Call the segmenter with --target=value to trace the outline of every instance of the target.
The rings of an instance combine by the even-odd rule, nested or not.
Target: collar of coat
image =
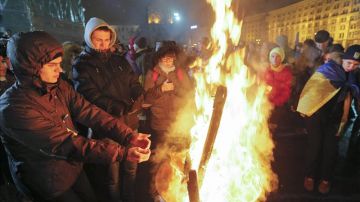
[[[22,83],[18,83],[22,88],[30,90],[30,92],[39,96],[43,96],[49,94],[54,94],[56,90],[60,85],[63,81],[64,82],[60,77],[58,81],[59,82],[52,84],[48,84],[43,82],[39,79],[37,78],[33,78],[35,79],[31,82]]]

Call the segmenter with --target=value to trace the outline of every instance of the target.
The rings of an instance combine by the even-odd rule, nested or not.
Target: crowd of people
[[[111,26],[103,20],[95,17],[86,22],[83,45],[72,42],[59,43],[54,37],[43,31],[35,31],[15,34],[7,41],[7,52],[1,56],[0,80],[1,88],[0,106],[1,148],[1,184],[14,184],[22,201],[135,201],[136,179],[138,171],[138,163],[147,161],[156,154],[156,148],[168,139],[171,124],[175,121],[179,111],[193,94],[195,85],[191,72],[198,71],[205,67],[190,67],[198,56],[205,64],[211,55],[212,47],[209,39],[204,38],[199,50],[184,50],[174,41],[165,41],[157,42],[155,48],[150,47],[145,37],[132,37],[127,47],[117,40],[117,34]],[[360,61],[360,44],[351,45],[345,50],[341,44],[333,44],[330,33],[325,30],[319,30],[313,39],[308,39],[301,43],[297,43],[294,49],[290,48],[286,36],[280,35],[275,42],[264,42],[261,46],[251,43],[235,48],[244,50],[244,62],[252,73],[256,75],[270,87],[267,93],[269,101],[274,107],[269,122],[270,131],[276,133],[289,126],[286,121],[292,118],[297,120],[298,132],[306,133],[308,138],[304,182],[304,188],[308,191],[314,191],[316,185],[319,192],[323,194],[329,193],[332,183],[338,142],[352,118],[356,118],[352,132],[348,155],[355,166],[360,164],[359,140],[360,120],[356,115],[359,109]],[[154,201],[164,201],[156,187],[151,185],[150,193]],[[155,162],[148,174],[153,176],[159,165]],[[154,183],[153,179],[145,183]]]
[[[293,50],[288,45],[287,37],[283,35],[278,36],[275,43],[267,42],[257,49],[254,44],[250,44],[245,60],[248,66],[254,70],[271,88],[268,94],[269,100],[274,106],[269,122],[269,128],[273,131],[280,131],[287,127],[292,127],[294,132],[307,133],[307,138],[304,186],[305,190],[312,192],[317,184],[317,191],[323,194],[329,193],[333,181],[338,151],[338,143],[345,131],[353,124],[355,124],[351,131],[351,140],[348,149],[348,161],[355,166],[359,166],[359,119],[357,118],[359,101],[360,63],[360,44],[352,44],[345,50],[341,44],[333,44],[330,33],[325,30],[320,30],[315,35],[314,39],[309,39],[297,44]],[[295,119],[298,123],[296,131],[293,124],[288,124]],[[356,118],[353,123],[350,121]]]

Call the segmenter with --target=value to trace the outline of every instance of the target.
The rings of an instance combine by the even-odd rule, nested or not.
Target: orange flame
[[[277,177],[271,170],[270,164],[273,159],[272,151],[274,147],[267,125],[267,120],[272,108],[266,97],[267,87],[248,72],[248,68],[243,64],[240,52],[236,51],[229,55],[228,45],[237,45],[240,37],[242,23],[237,20],[231,6],[232,0],[208,0],[216,14],[216,20],[211,31],[212,40],[214,44],[214,52],[203,73],[197,73],[195,77],[197,82],[196,93],[196,103],[198,112],[195,118],[196,124],[191,130],[192,142],[190,153],[193,168],[198,168],[212,112],[213,98],[212,99],[214,85],[226,85],[228,93],[222,117],[211,158],[208,163],[200,192],[200,199],[207,202],[216,201],[260,201],[265,200],[266,194],[277,188]]]
[[[208,0],[216,13],[216,20],[211,31],[213,55],[206,61],[195,61],[195,64],[207,64],[203,71],[194,73],[196,81],[195,97],[196,111],[192,121],[190,116],[194,113],[194,107],[184,107],[177,121],[172,127],[170,135],[175,136],[188,133],[189,127],[191,134],[191,143],[189,151],[179,150],[168,148],[162,149],[158,159],[162,159],[161,155],[166,155],[170,160],[163,165],[159,173],[157,182],[162,183],[157,185],[162,191],[158,190],[166,201],[177,202],[189,200],[186,188],[184,160],[188,151],[190,155],[192,169],[198,169],[213,110],[213,100],[214,91],[219,84],[227,87],[227,98],[224,106],[220,124],[211,157],[206,167],[200,190],[200,198],[202,202],[249,201],[262,201],[266,200],[266,194],[276,189],[277,185],[277,176],[272,172],[270,163],[273,159],[272,151],[274,147],[268,127],[267,122],[272,107],[266,96],[267,86],[257,78],[249,73],[248,68],[243,64],[241,51],[232,51],[229,47],[237,45],[240,38],[242,21],[236,20],[236,14],[232,9],[232,0]]]

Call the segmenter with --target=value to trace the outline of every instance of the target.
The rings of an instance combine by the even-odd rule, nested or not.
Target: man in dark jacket
[[[6,91],[0,98],[0,128],[5,133],[2,137],[8,156],[13,177],[19,189],[35,198],[35,201],[95,201],[92,191],[82,167],[82,162],[102,163],[107,164],[121,160],[126,157],[126,159],[135,162],[140,162],[148,159],[150,142],[147,136],[143,134],[137,134],[120,120],[111,116],[96,106],[92,105],[76,92],[72,88],[69,84],[59,78],[61,71],[62,45],[46,32],[36,31],[32,32],[15,34],[9,41],[7,50],[13,71],[17,80],[15,84]],[[98,141],[85,138],[77,134],[73,121],[79,122],[87,126],[99,128],[102,133],[115,141]]]
[[[138,76],[134,74],[130,66],[124,57],[112,53],[110,49],[116,41],[116,31],[104,21],[98,18],[91,18],[87,23],[85,29],[84,39],[86,43],[85,49],[76,60],[73,66],[73,78],[75,89],[91,102],[114,116],[119,117],[124,115],[126,123],[135,130],[138,124],[138,119],[137,115],[143,91],[138,79]],[[119,185],[119,163],[117,162],[107,166],[91,165],[88,170],[89,175],[95,176],[93,184],[96,186],[99,197],[105,201],[119,201],[120,187],[122,188],[122,201],[133,201],[134,186],[136,173],[137,164],[131,163],[125,161],[120,165],[124,167],[122,174],[122,186]],[[95,138],[102,139],[98,132],[97,128],[92,128]]]

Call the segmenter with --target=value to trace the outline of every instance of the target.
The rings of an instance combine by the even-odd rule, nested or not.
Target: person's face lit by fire
[[[280,55],[276,53],[272,53],[270,56],[270,62],[272,66],[277,67],[281,65],[282,60]]]
[[[58,81],[60,74],[62,71],[61,65],[62,57],[57,57],[57,58],[43,65],[43,66],[40,70],[40,77],[43,82],[50,83],[55,83]]]
[[[160,63],[166,67],[170,68],[174,66],[174,62],[176,58],[176,57],[175,53],[169,53],[167,54],[162,57],[161,56]]]
[[[359,68],[360,68],[360,62],[359,62],[355,60],[347,59],[343,59],[342,65],[345,71],[346,72],[350,72],[355,70]]]
[[[95,49],[99,51],[106,51],[110,48],[111,38],[111,31],[105,30],[95,30],[92,34],[91,36],[91,40]]]

